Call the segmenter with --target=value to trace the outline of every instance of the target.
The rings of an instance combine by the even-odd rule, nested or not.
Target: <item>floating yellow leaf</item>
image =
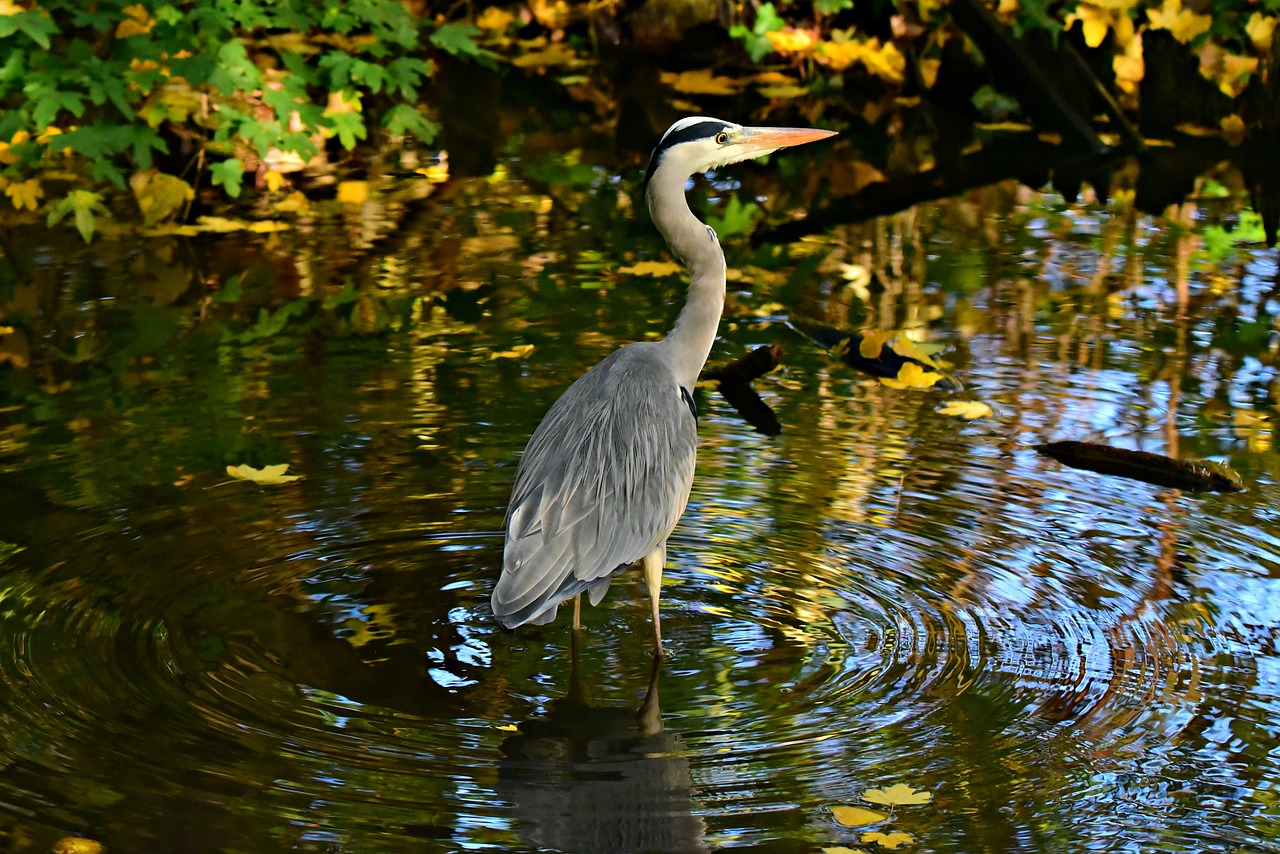
[[[745,82],[722,76],[716,76],[709,68],[676,73],[662,72],[660,75],[662,82],[679,92],[690,94],[713,95],[734,95],[746,86]]]
[[[683,275],[685,269],[680,265],[671,261],[661,261],[648,260],[638,262],[630,266],[619,269],[617,273],[628,275],[657,277],[662,276]]]
[[[913,838],[910,834],[903,832],[894,832],[886,834],[878,831],[868,831],[861,834],[860,841],[864,843],[874,843],[886,849],[895,849],[903,844],[912,842]]]
[[[1278,18],[1265,15],[1261,12],[1255,11],[1246,24],[1245,31],[1249,37],[1252,45],[1257,52],[1265,54],[1270,51]]]
[[[513,724],[504,724],[502,725],[498,725],[495,727],[497,730],[509,732],[518,732],[519,730],[518,726]]]
[[[81,837],[65,837],[55,842],[51,849],[52,854],[101,854],[105,849],[103,845],[97,841]]]
[[[494,351],[489,354],[489,360],[505,358],[511,358],[515,359],[527,357],[535,348],[535,344],[522,344],[507,350],[501,351]]]
[[[226,473],[236,479],[249,481],[262,485],[276,485],[297,481],[301,476],[283,474],[289,467],[288,463],[266,466],[261,469],[256,469],[246,464],[226,467]]]
[[[127,17],[117,27],[115,34],[116,38],[126,38],[133,35],[144,34],[150,31],[155,26],[155,21],[144,6],[140,4],[134,4],[121,10]]]
[[[868,359],[878,359],[888,336],[883,332],[874,330],[870,330],[863,333],[861,341],[859,345],[859,352],[862,357]]]
[[[844,826],[853,827],[875,824],[888,818],[887,813],[855,806],[837,806],[832,808],[832,812],[837,822]]]
[[[991,415],[993,411],[989,405],[980,401],[951,401],[937,410],[941,415],[953,416],[973,420]]]
[[[945,349],[946,345],[941,342],[917,342],[902,334],[893,341],[892,348],[898,355],[919,361],[930,367],[941,367],[933,357]]]
[[[9,196],[15,209],[27,208],[32,211],[36,211],[38,207],[38,200],[44,197],[44,192],[38,180],[33,178],[22,182],[15,182],[7,184],[4,188],[4,192]]]
[[[26,8],[17,5],[11,0],[0,0],[0,16],[10,16],[26,12]]]
[[[865,849],[853,849],[843,846],[837,846],[833,847],[825,847],[820,850],[825,854],[866,854]]]
[[[356,180],[339,182],[337,190],[337,199],[344,204],[355,206],[364,204],[369,199],[369,182]]]
[[[908,785],[899,783],[884,789],[869,789],[863,793],[862,799],[868,802],[891,807],[903,805],[914,805],[926,803],[931,800],[932,796],[930,792],[915,789]]]
[[[1182,0],[1165,0],[1160,9],[1148,9],[1147,13],[1151,30],[1166,29],[1181,43],[1187,43],[1208,30],[1212,25],[1212,16],[1197,14],[1183,6]]]

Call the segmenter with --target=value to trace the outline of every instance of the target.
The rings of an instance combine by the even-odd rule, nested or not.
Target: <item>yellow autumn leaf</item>
[[[289,182],[283,173],[275,170],[267,170],[264,175],[264,183],[269,193],[273,193],[278,191]]]
[[[881,46],[876,38],[871,38],[867,44],[868,50],[861,59],[864,66],[872,73],[889,82],[903,82],[906,65],[906,59],[893,42],[886,42]]]
[[[10,198],[14,208],[19,209],[26,208],[34,212],[38,207],[38,200],[44,197],[44,192],[38,179],[33,178],[22,182],[13,182],[6,185],[3,190]]]
[[[431,183],[443,183],[449,179],[448,152],[442,150],[438,156],[438,162],[415,170],[417,174],[421,174]]]
[[[274,233],[288,230],[292,227],[286,222],[271,220],[255,220],[247,225],[247,230],[252,233],[264,234],[269,233]]]
[[[987,404],[980,401],[951,401],[936,410],[942,415],[953,416],[971,420],[982,418],[992,414],[994,410]]]
[[[896,378],[883,377],[879,378],[880,383],[888,387],[898,389],[923,389],[931,387],[944,377],[941,373],[923,370],[916,362],[908,362],[901,367]]]
[[[1244,141],[1247,131],[1244,121],[1238,114],[1231,114],[1221,119],[1219,123],[1222,138],[1232,146],[1238,146]]]
[[[501,32],[506,31],[515,19],[515,14],[495,6],[489,6],[477,18],[475,22],[480,29],[492,32]]]
[[[873,824],[883,821],[888,818],[888,814],[874,810],[855,806],[836,806],[831,808],[836,821],[842,825],[849,827],[855,827]]]
[[[498,359],[507,358],[517,359],[526,357],[533,352],[535,348],[535,344],[522,344],[507,350],[490,352],[489,357],[490,361]]]
[[[519,730],[518,726],[514,724],[501,724],[503,725],[498,725],[494,728],[500,731],[511,732],[518,732]]]
[[[23,7],[19,6],[11,0],[0,0],[0,16],[10,16],[22,13],[28,11]]]
[[[369,182],[360,180],[340,181],[337,190],[338,201],[346,205],[356,206],[364,204],[369,199]]]
[[[285,471],[290,467],[288,463],[283,464],[269,465],[259,469],[244,464],[226,467],[227,474],[236,479],[249,481],[261,485],[276,485],[292,482],[302,478],[297,475],[286,475]]]
[[[864,849],[853,849],[843,846],[836,846],[832,847],[824,847],[820,850],[825,854],[867,854]]]
[[[146,8],[139,3],[126,7],[121,10],[126,16],[117,27],[114,37],[122,39],[130,36],[147,33],[154,27],[155,21]]]
[[[932,793],[916,789],[906,784],[899,783],[884,789],[869,789],[863,793],[862,799],[868,802],[891,807],[905,805],[916,805],[926,803],[932,799]]]
[[[746,82],[727,77],[715,75],[711,69],[699,69],[683,72],[660,72],[660,78],[663,83],[677,91],[687,94],[714,95],[734,95],[744,88]]]
[[[768,32],[765,34],[774,51],[781,53],[804,53],[812,50],[818,42],[813,31],[792,28],[788,28]]]
[[[1187,43],[1208,30],[1212,25],[1212,17],[1208,15],[1200,15],[1184,7],[1181,0],[1165,0],[1160,9],[1148,9],[1147,13],[1150,26],[1152,30],[1167,29],[1181,43]]]
[[[25,143],[30,137],[29,131],[24,130],[20,130],[15,132],[11,139],[6,142],[0,142],[0,164],[12,164],[17,163],[20,157],[11,151],[11,147]]]
[[[682,275],[684,271],[683,266],[671,261],[661,261],[648,260],[638,262],[630,266],[619,269],[617,273],[626,275],[660,277],[661,276]]]
[[[132,175],[129,182],[144,220],[144,226],[148,228],[154,227],[157,223],[172,217],[186,204],[194,199],[194,189],[180,178],[153,170],[140,170]]]
[[[864,843],[874,843],[886,849],[897,849],[900,845],[912,842],[913,838],[910,834],[903,832],[884,833],[876,831],[868,831],[861,834],[860,841]]]
[[[1141,35],[1137,35],[1125,47],[1123,53],[1118,53],[1113,57],[1112,62],[1117,84],[1125,93],[1136,93],[1138,86],[1146,74]]]
[[[545,40],[520,41],[520,48],[511,62],[516,67],[533,69],[558,68],[571,68],[586,64],[586,61],[579,58],[571,46],[563,42],[545,43]]]
[[[42,145],[46,145],[56,136],[62,133],[61,129],[55,126],[50,125],[42,130],[37,137],[37,142]]]
[[[1270,51],[1278,18],[1265,15],[1261,12],[1255,11],[1246,24],[1245,31],[1248,36],[1253,47],[1258,53],[1264,54]]]
[[[852,341],[852,337],[845,337],[840,340],[828,350],[832,355],[838,358],[842,358],[847,355],[850,349]]]
[[[309,210],[310,204],[309,199],[300,191],[294,191],[288,195],[282,200],[273,205],[276,211],[285,212],[303,213]]]
[[[862,339],[859,344],[859,352],[862,357],[868,359],[878,359],[888,336],[883,332],[874,330],[870,330],[862,334]]]

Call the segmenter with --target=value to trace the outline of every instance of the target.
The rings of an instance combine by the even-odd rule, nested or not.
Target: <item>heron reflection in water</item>
[[[640,561],[650,598],[656,652],[663,655],[658,603],[668,538],[686,506],[693,479],[697,435],[693,390],[715,338],[726,291],[726,262],[715,232],[692,214],[684,193],[692,175],[833,135],[832,130],[746,127],[706,116],[678,120],[666,131],[653,151],[645,181],[645,194],[651,218],[674,254],[690,268],[691,281],[686,302],[671,332],[662,341],[633,343],[614,352],[573,383],[547,413],[529,441],[520,462],[506,517],[503,570],[491,597],[494,615],[507,628],[553,621],[562,602],[574,598],[574,629],[580,627],[580,594],[586,591],[593,606],[602,599],[614,573]]]
[[[579,677],[577,645],[573,643],[570,689],[565,697],[549,704],[545,715],[520,723],[519,731],[501,744],[498,793],[511,803],[523,839],[532,845],[568,852],[590,852],[594,854],[628,854],[646,852],[705,852],[705,824],[697,814],[691,768],[680,735],[664,729],[658,695],[659,658],[654,658],[647,692],[639,708],[592,705]]]

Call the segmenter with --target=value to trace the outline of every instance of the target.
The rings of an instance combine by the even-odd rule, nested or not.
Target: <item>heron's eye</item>
[[[716,135],[715,141],[719,145],[724,145],[728,143],[729,139],[728,133],[723,131]]]

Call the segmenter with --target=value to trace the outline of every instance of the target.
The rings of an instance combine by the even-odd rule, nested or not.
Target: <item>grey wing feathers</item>
[[[586,589],[594,605],[603,595],[613,572],[643,557],[666,540],[684,510],[693,476],[697,427],[674,376],[655,344],[643,343],[622,348],[580,377],[552,407],[529,441],[519,467],[507,515],[503,571],[492,597],[494,613],[506,627],[551,621],[560,602]]]

